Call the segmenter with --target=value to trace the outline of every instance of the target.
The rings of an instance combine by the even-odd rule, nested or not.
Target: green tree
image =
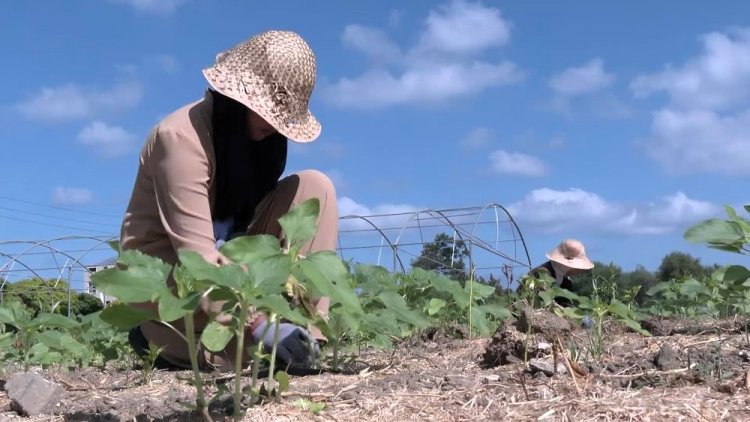
[[[434,242],[425,243],[419,257],[411,262],[412,267],[418,267],[430,271],[434,271],[444,275],[452,279],[463,282],[467,280],[468,276],[464,259],[470,255],[464,241],[457,239],[454,246],[454,239],[446,233],[440,233],[435,236]]]
[[[103,309],[103,305],[101,301],[96,297],[90,294],[86,293],[80,293],[77,297],[77,306],[72,313],[75,314],[86,315],[91,314]]]
[[[622,268],[612,262],[608,264],[594,260],[594,268],[590,270],[571,277],[573,284],[573,292],[582,296],[591,296],[593,292],[593,286],[594,280],[600,281],[603,280],[611,281],[618,284],[622,274]]]
[[[698,258],[693,257],[689,254],[675,251],[670,253],[664,257],[657,271],[657,279],[660,281],[669,281],[673,279],[679,279],[687,277],[701,278],[704,274],[704,268],[701,264]]]
[[[54,312],[60,314],[67,315],[68,311],[68,284],[62,280],[33,278],[12,283],[6,284],[3,290],[3,300],[21,302],[34,316],[40,312],[51,312],[53,307],[55,307]],[[72,293],[70,297],[71,312],[77,309],[78,303],[78,294]]]
[[[622,287],[629,288],[636,286],[641,286],[635,299],[638,304],[644,304],[649,298],[646,294],[647,291],[657,283],[656,275],[641,265],[637,265],[635,271],[623,273],[621,280]]]

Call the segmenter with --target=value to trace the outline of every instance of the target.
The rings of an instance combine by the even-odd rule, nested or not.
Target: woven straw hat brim
[[[216,65],[203,70],[203,75],[211,87],[218,92],[239,102],[252,110],[274,127],[277,131],[291,140],[298,143],[308,143],[313,141],[321,134],[321,125],[312,113],[308,110],[302,118],[293,118],[292,116],[276,115],[272,112],[273,104],[269,96],[267,84],[264,84],[260,78],[246,71],[241,82],[233,73],[223,72]],[[243,91],[246,95],[237,95]]]
[[[557,249],[546,254],[547,258],[553,261],[561,264],[569,268],[585,270],[592,269],[594,266],[593,262],[591,262],[585,254],[581,256],[577,257],[568,258],[560,251]]]

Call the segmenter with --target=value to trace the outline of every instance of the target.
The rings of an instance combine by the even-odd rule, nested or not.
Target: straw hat
[[[298,34],[288,31],[278,31],[274,30],[258,34],[224,52],[217,55],[215,64],[203,70],[204,76],[213,89],[243,104],[261,116],[281,134],[294,141],[302,143],[314,141],[321,132],[320,124],[308,109],[309,100],[316,81],[316,58],[309,46]]]
[[[559,244],[556,248],[546,254],[546,255],[550,260],[561,264],[567,267],[575,269],[587,270],[593,268],[594,264],[590,261],[586,255],[585,248],[582,242],[574,239],[566,239]]]

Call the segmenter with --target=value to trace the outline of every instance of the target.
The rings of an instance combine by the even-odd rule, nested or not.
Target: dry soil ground
[[[649,338],[614,327],[607,332],[603,357],[595,362],[587,358],[570,359],[572,350],[582,350],[588,341],[588,332],[576,329],[569,333],[565,328],[532,335],[528,341],[530,357],[537,359],[535,367],[553,367],[556,359],[560,368],[570,368],[575,376],[566,371],[558,374],[531,369],[510,355],[523,351],[527,335],[510,322],[500,329],[492,339],[460,339],[440,332],[415,338],[401,344],[393,351],[362,351],[347,374],[324,373],[312,376],[292,377],[290,389],[280,401],[250,408],[245,420],[260,421],[329,420],[333,421],[496,420],[534,420],[557,421],[621,420],[750,421],[750,346],[745,329],[734,321],[651,321],[649,327],[656,335]],[[140,384],[140,372],[87,370],[75,372],[47,371],[44,376],[59,383],[66,390],[56,407],[57,414],[23,418],[11,410],[11,403],[4,391],[0,391],[0,420],[19,421],[84,420],[88,421],[147,420],[169,421],[200,420],[180,404],[194,400],[194,391],[187,381],[188,372],[157,372],[149,385]],[[304,407],[311,402],[321,403],[324,408],[316,414]],[[552,353],[551,344],[557,342],[559,336],[566,351]],[[222,420],[220,405],[214,412],[217,420]]]

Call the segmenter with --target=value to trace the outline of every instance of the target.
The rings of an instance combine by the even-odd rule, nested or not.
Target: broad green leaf
[[[436,276],[430,280],[433,287],[440,292],[450,293],[456,305],[462,310],[467,309],[469,304],[469,296],[468,291],[462,289],[459,283],[446,277]]]
[[[427,310],[428,311],[428,315],[433,316],[442,310],[446,305],[446,304],[445,300],[437,298],[432,298],[429,303]]]
[[[554,286],[549,289],[553,293],[555,297],[560,297],[565,298],[574,302],[578,304],[577,306],[591,308],[591,302],[589,298],[584,296],[580,296],[566,289],[561,288],[557,286]]]
[[[101,319],[117,327],[128,329],[139,325],[144,322],[157,319],[157,315],[153,312],[138,308],[133,308],[121,303],[117,303],[106,308],[101,312]]]
[[[58,331],[47,330],[40,333],[36,336],[37,340],[52,349],[64,352],[66,354],[71,354],[77,357],[85,356],[91,353],[88,348],[70,336],[70,334]]]
[[[725,211],[730,220],[735,220],[739,217],[733,207],[726,205],[725,207]]]
[[[199,282],[204,286],[209,285],[217,285],[230,288],[237,289],[241,288],[245,274],[241,267],[235,264],[216,266],[206,261],[201,255],[196,252],[188,250],[180,250],[179,255],[180,265],[185,268],[192,279]]]
[[[552,303],[554,299],[553,295],[555,294],[550,290],[545,290],[547,291],[542,291],[538,293],[539,298],[542,299],[542,305],[545,307],[549,307]]]
[[[474,282],[466,281],[464,289],[467,294],[472,293],[475,301],[478,299],[485,299],[489,297],[496,292],[495,286],[491,286],[475,281]]]
[[[646,330],[643,328],[641,326],[637,321],[631,319],[623,318],[624,319],[619,319],[619,322],[623,323],[623,324],[637,332],[645,336],[651,336],[651,333]]]
[[[395,292],[389,291],[384,291],[379,294],[378,297],[388,309],[392,311],[399,320],[406,322],[418,328],[426,327],[431,325],[432,321],[423,314],[421,312],[410,309],[402,296]]]
[[[691,227],[685,232],[684,237],[687,241],[694,243],[705,243],[719,245],[734,245],[739,242],[741,244],[744,238],[744,234],[740,226],[734,222],[726,221],[719,219],[709,219]]]
[[[278,221],[282,228],[286,241],[291,245],[297,245],[302,244],[310,239],[315,235],[317,228],[317,220],[320,210],[320,203],[318,199],[313,197],[291,208],[289,212],[283,216]]]
[[[615,299],[613,299],[609,305],[607,309],[609,312],[623,319],[632,319],[632,313],[630,309],[623,303]]]
[[[143,267],[160,274],[162,278],[166,278],[172,266],[157,257],[145,254],[137,250],[123,250],[118,256],[118,263],[123,264],[127,267]]]
[[[311,254],[296,263],[296,267],[293,271],[296,278],[320,297],[329,297],[332,305],[339,302],[351,313],[362,313],[361,303],[351,287],[349,280],[350,275],[341,261],[332,251],[319,251]]]
[[[576,308],[570,308],[567,307],[563,308],[556,308],[555,311],[556,314],[573,319],[581,319],[588,313],[583,310]]]
[[[499,304],[489,303],[491,304],[487,304],[479,306],[480,311],[486,313],[484,314],[489,314],[499,319],[503,319],[507,318],[511,316],[511,312],[505,307]]]
[[[490,330],[487,319],[484,312],[480,308],[476,307],[472,307],[471,312],[472,326],[479,332],[481,336],[486,336],[490,334]]]
[[[91,280],[97,290],[113,296],[123,303],[132,303],[147,302],[156,300],[160,291],[166,286],[166,280],[169,272],[168,268],[153,261],[148,261],[148,265],[140,266],[132,266],[125,269],[111,268],[100,271],[92,275]]]
[[[733,265],[728,267],[724,273],[723,281],[728,283],[735,284],[741,284],[747,281],[750,277],[750,270],[743,266],[739,265]]]
[[[222,254],[234,262],[240,264],[250,267],[259,259],[274,255],[279,253],[281,249],[279,241],[276,237],[269,235],[254,235],[250,236],[241,236],[233,239],[223,244],[219,249]]]
[[[214,301],[232,301],[236,302],[240,300],[237,295],[232,291],[228,289],[224,288],[218,288],[213,290],[209,293],[208,298]]]
[[[16,326],[16,319],[15,314],[10,308],[4,307],[0,307],[0,324],[5,324],[9,325]]]
[[[376,294],[383,290],[398,290],[398,283],[394,280],[394,276],[384,268],[379,266],[363,264],[359,264],[355,267],[354,274],[354,278],[357,288],[361,289],[365,295],[369,293]]]
[[[33,323],[43,326],[53,328],[59,328],[69,330],[71,330],[79,327],[81,324],[74,320],[59,314],[42,313],[37,316],[33,321]]]
[[[277,295],[283,292],[287,281],[291,272],[291,257],[277,252],[276,254],[258,259],[249,267],[250,279],[253,283],[244,286],[243,291],[247,296],[261,295],[259,296]]]
[[[201,335],[201,342],[209,351],[218,352],[225,348],[234,335],[234,329],[230,326],[223,325],[215,321],[211,321],[204,329]]]
[[[289,387],[289,377],[287,373],[283,371],[278,371],[274,377],[279,384],[279,390],[278,388],[279,393],[282,393],[288,391]]]
[[[671,282],[660,282],[655,285],[649,289],[646,293],[646,295],[651,296],[653,296],[663,291],[668,290],[669,290],[671,286]]]
[[[260,298],[255,304],[256,308],[259,310],[265,311],[269,313],[274,313],[285,319],[300,325],[307,325],[308,321],[299,311],[290,307],[288,302],[281,295],[273,295]]]
[[[158,306],[158,312],[160,320],[167,322],[171,322],[184,317],[188,314],[194,312],[198,307],[200,303],[200,298],[202,294],[199,292],[193,292],[181,299],[179,299],[170,292],[165,292],[160,295]]]
[[[684,295],[690,298],[695,298],[699,295],[710,295],[710,290],[702,283],[692,278],[680,283],[679,288],[679,292]]]

